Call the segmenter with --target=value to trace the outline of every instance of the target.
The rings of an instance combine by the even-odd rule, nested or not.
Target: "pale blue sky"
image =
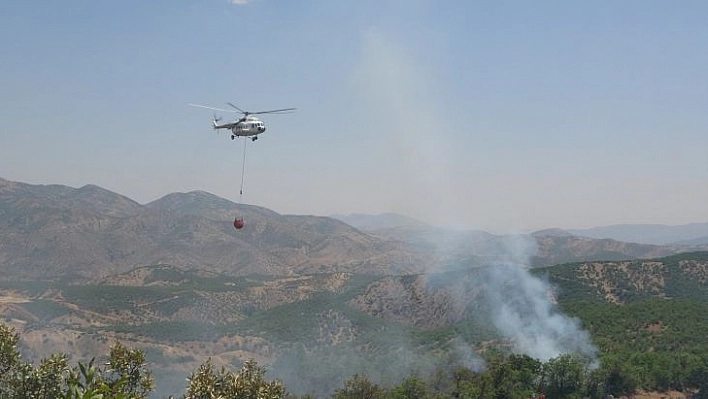
[[[552,227],[576,228],[619,223],[683,223],[708,221],[708,2],[700,1],[344,1],[253,0],[242,5],[226,1],[84,1],[3,1],[0,10],[0,178],[37,184],[56,183],[77,187],[93,183],[146,203],[174,191],[204,190],[238,202],[242,143],[210,130],[211,111],[186,106],[191,102],[223,107],[228,100],[249,111],[298,106],[297,113],[264,117],[269,130],[249,148],[244,201],[283,213],[313,214],[397,212],[435,223],[504,232]]]

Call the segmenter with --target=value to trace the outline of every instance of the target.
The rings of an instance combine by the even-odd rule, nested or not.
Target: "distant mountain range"
[[[595,227],[584,229],[549,229],[533,233],[547,235],[551,233],[559,235],[573,235],[583,237],[599,239],[610,239],[623,242],[656,245],[708,245],[708,222],[704,223],[694,223],[679,225],[645,224],[621,224]],[[425,223],[406,216],[393,213],[385,213],[377,215],[364,214],[332,215],[332,217],[343,221],[361,230],[370,231],[406,227],[417,227],[426,226]]]
[[[333,215],[330,217],[340,220],[357,228],[363,230],[372,230],[389,228],[408,227],[423,227],[427,225],[425,223],[403,215],[392,213],[385,213],[376,215],[356,213],[345,215]]]
[[[610,238],[620,241],[659,245],[697,245],[708,244],[708,223],[693,223],[681,225],[639,224],[623,224],[597,227],[586,229],[576,229],[566,230],[570,233],[575,235],[593,238]]]
[[[527,235],[496,235],[481,231],[462,231],[439,228],[396,214],[326,217],[285,215],[257,206],[237,204],[206,192],[172,193],[150,203],[142,205],[120,194],[92,185],[76,188],[59,185],[34,185],[0,179],[0,269],[3,278],[82,280],[96,280],[146,266],[164,264],[205,273],[218,273],[234,276],[257,275],[283,276],[325,272],[344,272],[386,275],[436,271],[499,262],[530,263],[535,267],[582,260],[616,260],[659,257],[681,252],[705,249],[708,245],[653,245],[621,242],[616,240],[580,237],[567,231],[545,231]],[[235,215],[243,216],[247,227],[237,231],[231,225]],[[684,234],[681,238],[688,240],[691,236]]]
[[[448,262],[473,262],[479,264],[498,261],[523,260],[523,255],[530,255],[532,266],[547,266],[569,262],[603,260],[644,259],[665,256],[676,253],[708,249],[708,223],[699,223],[680,226],[645,225],[619,225],[580,230],[546,229],[527,234],[509,235],[496,235],[479,230],[455,230],[436,227],[402,215],[386,213],[378,215],[356,214],[332,216],[368,233],[379,236],[427,246],[431,250],[444,254]]]

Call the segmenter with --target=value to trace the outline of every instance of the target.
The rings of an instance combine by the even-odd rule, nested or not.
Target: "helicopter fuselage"
[[[266,131],[265,123],[258,118],[250,115],[233,122],[219,125],[216,121],[213,124],[214,129],[229,129],[232,133],[232,139],[236,137],[248,137],[252,136],[254,137]]]

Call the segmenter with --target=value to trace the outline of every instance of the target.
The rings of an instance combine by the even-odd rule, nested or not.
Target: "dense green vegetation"
[[[708,303],[708,271],[705,266],[708,262],[708,252],[687,253],[651,260],[638,260],[624,261],[627,267],[611,267],[618,262],[594,262],[606,266],[603,278],[607,284],[613,287],[612,292],[620,302],[626,303],[654,297],[659,297],[671,299],[689,299]],[[600,289],[578,274],[578,270],[585,262],[578,262],[531,270],[534,275],[546,278],[560,289],[558,299],[560,303],[578,300],[583,300],[597,302],[605,302],[605,298]],[[644,287],[632,278],[637,276],[655,277],[658,281],[657,286]],[[691,266],[684,263],[695,262],[700,265],[696,270],[691,270]],[[652,263],[658,264],[659,267],[644,266]]]
[[[137,324],[121,324],[110,326],[110,330],[122,333],[130,333],[155,339],[161,339],[168,342],[207,341],[212,341],[223,335],[223,326],[212,326],[207,328],[204,323],[189,321],[163,321],[161,322],[156,322]]]
[[[583,263],[572,263],[534,270],[535,274],[545,277],[558,288],[558,302],[562,311],[581,320],[584,328],[588,330],[601,353],[603,368],[617,376],[623,376],[625,382],[637,388],[655,391],[701,389],[699,396],[708,397],[708,368],[708,285],[704,283],[706,275],[703,269],[708,261],[708,251],[675,255],[650,261],[660,265],[646,265],[645,260],[626,261],[626,268],[613,268],[611,262],[603,262],[606,267],[603,282],[612,287],[612,293],[620,303],[609,303],[597,284],[579,276],[578,270]],[[656,283],[661,288],[643,286],[632,279],[632,274]],[[691,261],[699,263],[698,272],[691,269]]]
[[[41,299],[37,299],[30,302],[20,304],[21,307],[29,312],[38,319],[38,323],[43,323],[53,319],[70,313],[70,309],[63,305],[54,301]]]
[[[624,351],[631,352],[684,352],[699,355],[703,354],[708,355],[708,340],[705,333],[708,325],[708,303],[699,303],[689,300],[672,300],[651,298],[623,305],[577,301],[564,303],[562,307],[565,312],[578,317],[584,321],[584,326],[591,334],[594,340],[603,352],[616,353]]]

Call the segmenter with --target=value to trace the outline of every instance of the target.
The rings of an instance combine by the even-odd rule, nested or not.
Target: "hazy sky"
[[[287,0],[43,1],[0,1],[0,178],[37,184],[57,183],[77,187],[93,183],[146,203],[174,191],[204,190],[238,202],[243,141],[231,141],[223,130],[218,136],[210,127],[212,111],[186,106],[191,102],[224,107],[227,100],[251,111],[297,106],[297,113],[264,117],[268,130],[256,143],[249,143],[244,201],[286,214],[399,213],[435,223],[504,232],[553,227],[577,228],[618,223],[675,223],[708,222],[708,1],[379,1]]]

